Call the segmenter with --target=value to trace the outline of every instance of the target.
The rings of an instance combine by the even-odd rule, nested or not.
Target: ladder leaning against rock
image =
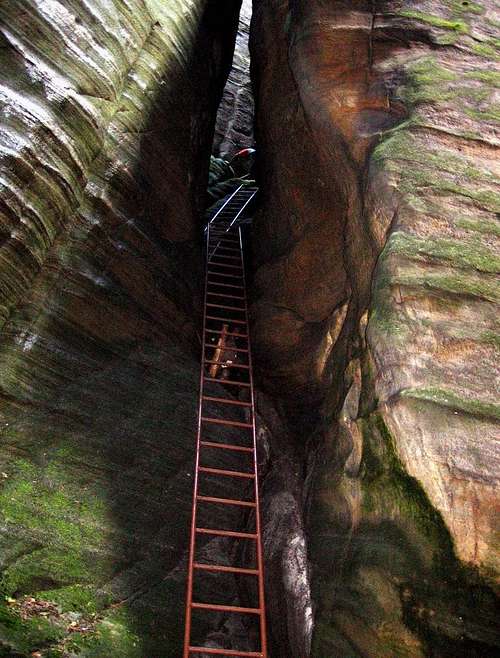
[[[241,225],[246,216],[247,209],[257,193],[257,188],[242,185],[226,200],[210,221],[206,230],[206,265],[201,368],[193,502],[187,582],[186,615],[183,658],[204,654],[225,656],[267,658],[266,621],[264,593],[264,580],[256,440],[255,409]],[[259,647],[253,651],[192,645],[194,624],[192,615],[196,613],[238,614],[251,616],[256,622]],[[216,572],[255,578],[257,582],[256,595],[258,600],[255,606],[226,605],[212,601],[193,601],[194,580]],[[255,564],[239,566],[206,563],[198,560],[199,539],[208,537],[222,537],[251,542]],[[234,529],[210,528],[199,525],[198,519],[202,506],[229,506],[249,511],[255,528]],[[231,478],[240,493],[234,499],[201,493],[200,487],[208,482],[216,482],[219,479]],[[209,453],[238,455],[242,460],[241,470],[215,468],[206,465]],[[236,411],[241,415],[235,420]],[[229,430],[231,434],[230,439],[226,438]],[[221,388],[228,394],[220,394]]]

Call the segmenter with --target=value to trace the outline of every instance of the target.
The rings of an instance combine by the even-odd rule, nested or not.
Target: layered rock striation
[[[198,369],[198,320],[200,272],[199,211],[203,207],[216,111],[230,67],[238,18],[238,2],[130,0],[112,1],[7,0],[1,3],[0,245],[1,497],[0,561],[1,565],[0,655],[36,655],[179,656],[182,632],[185,552],[188,534]],[[226,596],[234,596],[234,583],[225,583]]]
[[[498,242],[496,170],[497,17],[492,3],[447,0],[387,1],[254,0],[252,50],[263,207],[254,228],[253,332],[259,379],[260,439],[270,638],[273,658],[330,658],[334,656],[489,657],[499,653],[495,606],[498,570],[494,507],[498,473],[496,380]],[[0,562],[1,566],[0,655],[177,657],[180,653],[196,407],[200,271],[199,218],[203,206],[216,111],[230,67],[238,23],[238,2],[134,0],[116,1],[5,0],[0,5],[1,114],[0,133],[0,426]],[[234,68],[219,117],[215,148],[224,155],[250,143],[251,97],[245,48],[250,5],[244,2]],[[249,634],[241,623],[217,620],[199,628],[200,641],[229,648]],[[226,575],[209,585],[226,604],[246,600],[242,583]],[[225,565],[234,546],[219,539],[203,546],[203,557]],[[229,511],[222,521],[232,528],[238,520]]]
[[[278,402],[291,444],[305,446],[295,465],[303,484],[289,487],[307,528],[315,620],[311,656],[494,656],[500,642],[495,633],[493,588],[498,584],[497,514],[495,508],[499,460],[496,385],[498,381],[498,272],[499,266],[496,107],[497,18],[492,2],[339,2],[258,0],[255,4],[251,44],[256,97],[263,208],[255,224],[254,345],[263,389]],[[273,639],[277,656],[299,656],[283,623]],[[279,588],[279,575],[274,574],[268,588]],[[282,583],[290,560],[282,559]]]

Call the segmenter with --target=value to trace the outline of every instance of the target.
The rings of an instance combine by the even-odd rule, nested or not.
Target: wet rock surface
[[[498,486],[498,409],[494,398],[498,379],[497,306],[498,251],[495,110],[495,15],[493,3],[412,2],[334,3],[261,0],[255,3],[251,46],[256,97],[263,208],[254,226],[254,347],[262,386],[279,404],[297,443],[305,445],[302,479],[313,487],[302,506],[308,543],[315,622],[312,643],[312,656],[494,656],[500,644],[495,628],[495,589],[498,582],[495,497]],[[276,643],[277,656],[285,640]]]

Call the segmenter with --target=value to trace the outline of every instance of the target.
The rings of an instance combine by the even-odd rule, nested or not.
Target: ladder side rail
[[[232,228],[237,227],[238,223],[238,221],[240,218],[243,212],[249,204],[255,197],[257,193],[257,191],[256,191],[252,193],[252,194],[246,201],[236,215],[230,225],[228,229],[228,231]],[[242,250],[241,240],[240,238],[240,247]]]
[[[256,504],[255,511],[257,541],[256,539],[257,568],[259,572],[258,581],[259,598],[260,620],[260,636],[261,644],[260,648],[263,658],[268,658],[267,645],[267,626],[265,602],[264,579],[264,565],[262,541],[261,512],[258,473],[258,461],[257,448],[256,425],[255,403],[251,345],[250,337],[248,343],[248,354],[250,390],[250,394],[252,421],[253,456],[254,478],[254,495]],[[243,263],[244,257],[241,226],[238,229],[242,259]],[[245,315],[247,322],[248,332],[250,335],[250,328],[248,314],[248,303],[245,299]],[[245,273],[243,269],[244,285],[246,294],[246,286]]]
[[[258,191],[254,191],[251,195],[245,202],[235,216],[226,230],[225,234],[230,233],[231,229],[236,227],[239,219],[245,209],[249,204],[255,197]],[[212,249],[209,261],[214,255],[219,246],[220,242]],[[242,184],[238,189],[237,192],[240,191],[243,186]]]
[[[188,575],[185,614],[185,629],[183,658],[189,658],[191,637],[192,613],[192,604],[194,569],[196,540],[197,512],[198,494],[201,432],[203,411],[202,412],[206,354],[205,340],[202,340],[202,347],[199,386],[199,397],[195,465],[193,491],[192,514],[190,536],[188,566]],[[205,336],[206,324],[206,310],[208,279],[208,245],[210,237],[210,226],[208,226],[206,232],[207,249],[206,256],[207,261],[206,266],[204,295],[203,318],[203,336]]]
[[[208,227],[215,221],[218,216],[231,201],[235,196],[244,186],[244,184],[241,184],[227,199],[211,219],[208,224],[206,230],[207,233],[208,231]]]
[[[228,504],[250,504],[235,500],[205,497],[198,495],[200,472],[213,470],[200,467],[202,442],[204,388],[207,377],[205,370],[207,348],[211,346],[206,343],[209,316],[208,301],[209,291],[210,261],[224,237],[211,237],[212,224],[224,209],[244,186],[242,183],[229,197],[210,221],[205,229],[206,241],[203,322],[203,335],[200,370],[198,415],[192,509],[189,549],[183,658],[189,658],[192,651],[197,652],[204,648],[191,646],[192,614],[195,608],[218,609],[230,611],[252,612],[258,616],[260,624],[260,652],[240,652],[236,651],[236,655],[254,655],[264,658],[268,658],[264,582],[264,567],[258,474],[258,468],[255,403],[252,362],[249,334],[249,323],[241,224],[241,218],[245,209],[256,195],[258,190],[252,191],[249,197],[241,200],[241,207],[234,209],[235,215],[231,223],[224,231],[223,236],[235,231],[234,247],[239,246],[242,269],[242,286],[232,286],[243,289],[244,302],[242,310],[245,321],[232,320],[230,321],[246,326],[246,338],[248,346],[248,364],[249,382],[245,385],[250,393],[250,403],[246,405],[251,415],[251,423],[241,423],[241,427],[248,427],[251,432],[253,448],[243,448],[253,455],[253,474],[234,472],[235,476],[251,477],[254,481],[254,502],[256,530],[254,534],[198,528],[197,523],[198,502],[210,501]],[[196,558],[196,543],[198,534],[208,534],[250,538],[256,540],[256,552],[257,568],[253,570],[258,580],[259,607],[255,609],[197,603],[193,603],[194,576],[197,565]],[[220,470],[220,474],[233,475],[232,471]],[[238,445],[226,447],[242,450]],[[224,424],[238,424],[227,420]],[[211,249],[210,241],[217,243]],[[225,318],[213,317],[220,321]],[[214,229],[212,236],[217,233]]]

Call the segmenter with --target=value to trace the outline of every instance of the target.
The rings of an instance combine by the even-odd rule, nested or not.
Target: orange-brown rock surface
[[[263,206],[254,228],[255,273],[254,338],[262,385],[270,396],[279,396],[292,433],[306,445],[305,490],[315,620],[311,654],[317,658],[336,656],[484,656],[498,651],[491,590],[498,582],[498,299],[498,198],[496,74],[498,17],[493,3],[438,1],[341,2],[258,0],[254,6],[252,45]],[[282,628],[275,638],[277,656],[299,656],[292,645],[284,647]]]

